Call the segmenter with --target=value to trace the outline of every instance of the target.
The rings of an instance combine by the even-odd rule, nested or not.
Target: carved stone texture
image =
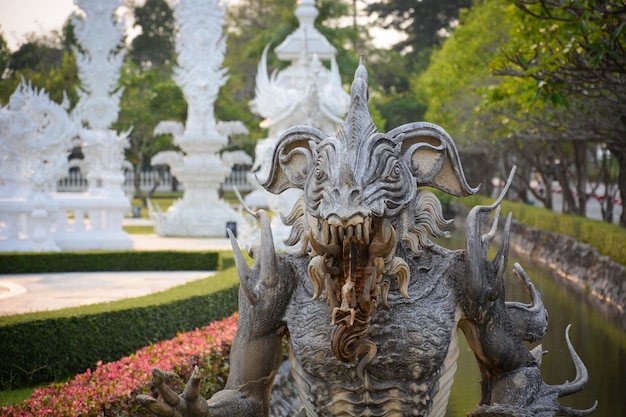
[[[487,253],[498,229],[499,205],[509,185],[493,205],[474,207],[467,216],[466,249],[451,251],[429,240],[433,236],[445,236],[441,203],[424,185],[460,197],[477,192],[467,182],[454,141],[442,127],[424,122],[408,123],[383,134],[375,129],[367,104],[367,71],[361,63],[352,84],[350,109],[341,128],[333,136],[309,126],[296,126],[283,133],[274,151],[270,174],[263,186],[274,194],[290,188],[299,188],[305,193],[288,217],[294,239],[303,243],[301,253],[279,253],[275,251],[269,219],[264,210],[254,213],[261,226],[261,245],[251,250],[255,264],[250,268],[231,234],[240,281],[238,330],[231,349],[229,378],[224,389],[207,401],[198,396],[199,369],[195,373],[182,395],[177,396],[155,372],[155,384],[164,402],[143,395],[138,399],[159,416],[269,416],[272,383],[281,365],[281,341],[288,337],[292,384],[298,392],[299,404],[288,414],[283,409],[293,403],[284,399],[278,402],[282,415],[304,415],[308,417],[405,416],[444,417],[460,351],[458,328],[462,330],[476,358],[482,375],[480,404],[468,414],[477,417],[512,417],[587,416],[596,409],[575,410],[559,405],[558,398],[582,390],[588,379],[586,368],[565,334],[576,371],[574,381],[549,386],[542,379],[540,367],[544,352],[540,345],[530,352],[523,342],[541,340],[547,329],[547,314],[540,297],[521,265],[513,267],[532,300],[530,304],[505,301],[503,273],[507,266],[510,215],[504,227],[501,246],[493,260]],[[486,234],[482,230],[495,210],[494,221]]]
[[[229,174],[234,163],[250,163],[250,160],[226,153],[220,156],[219,152],[228,142],[229,135],[247,133],[244,125],[240,122],[216,122],[214,115],[214,104],[220,89],[227,80],[226,69],[222,67],[226,45],[223,33],[225,5],[216,0],[182,0],[175,5],[174,12],[179,29],[176,45],[178,67],[174,70],[174,80],[181,88],[188,104],[188,114],[186,124],[169,121],[160,122],[155,129],[155,134],[172,134],[175,142],[184,151],[177,156],[171,153],[155,155],[151,164],[168,164],[176,177],[184,186],[184,195],[171,206],[165,214],[151,209],[151,216],[155,224],[155,233],[165,236],[225,236],[227,222],[236,222],[243,226],[245,221],[229,204],[219,198],[218,191],[222,182]]]
[[[272,155],[278,139],[283,132],[295,125],[306,125],[331,133],[336,131],[343,121],[343,117],[348,109],[349,96],[343,89],[339,72],[335,59],[336,50],[328,41],[313,25],[318,13],[313,0],[303,0],[298,3],[295,14],[299,22],[299,27],[275,48],[275,52],[281,60],[291,61],[291,65],[281,71],[275,72],[270,76],[267,67],[267,55],[269,46],[265,48],[258,66],[255,99],[250,103],[252,111],[264,117],[261,127],[269,129],[267,138],[258,141],[255,151],[255,162],[252,168],[250,182],[255,184],[257,180],[264,181],[269,176]],[[246,201],[256,206],[265,205],[275,212],[285,215],[290,212],[295,203],[302,194],[300,190],[287,190],[279,195],[270,194],[260,187],[248,196]],[[289,238],[289,229],[284,227],[278,216],[272,223],[277,246],[285,248],[283,241]],[[330,61],[330,71],[321,63],[320,59]]]

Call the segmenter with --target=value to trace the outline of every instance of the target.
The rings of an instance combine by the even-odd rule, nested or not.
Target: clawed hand
[[[171,372],[166,372],[154,367],[152,371],[153,377],[153,382],[162,398],[162,402],[153,397],[145,395],[138,395],[137,400],[154,414],[160,417],[210,417],[209,407],[206,401],[200,394],[200,388],[201,374],[198,367],[196,366],[186,386],[180,395],[171,389],[167,384],[179,376]]]

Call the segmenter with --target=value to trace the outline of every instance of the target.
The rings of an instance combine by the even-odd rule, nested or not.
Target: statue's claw
[[[558,398],[570,395],[579,392],[586,386],[589,377],[587,369],[580,357],[575,350],[570,340],[569,333],[571,325],[568,325],[566,329],[566,342],[576,369],[576,377],[572,382],[566,381],[563,385],[549,386],[549,392]],[[584,410],[577,410],[566,407],[560,406],[555,398],[555,402],[558,407],[558,415],[578,417],[588,416],[596,410],[598,404],[597,400],[591,408]]]
[[[152,413],[157,416],[162,417],[182,417],[180,413],[167,404],[156,399],[150,396],[144,395],[138,395],[137,399],[141,405],[145,407]]]
[[[174,380],[180,378],[174,373],[164,371],[154,367],[152,371],[153,377],[153,382],[163,401],[160,401],[153,397],[145,395],[138,395],[137,399],[141,405],[147,408],[150,412],[159,417],[210,417],[209,411],[209,407],[204,399],[200,394],[200,387],[201,375],[198,367],[196,366],[189,381],[180,396],[167,385]]]
[[[541,296],[528,276],[522,267],[516,263],[514,267],[514,272],[519,278],[526,289],[531,299],[531,304],[525,304],[517,302],[506,302],[507,311],[513,322],[516,329],[520,330],[523,340],[534,342],[540,340],[545,336],[547,329],[547,323],[548,315],[543,303]]]
[[[253,269],[258,270],[258,274],[262,285],[267,288],[272,288],[276,286],[278,282],[276,259],[276,255],[270,223],[267,213],[263,210],[259,210],[251,213],[259,221],[261,232],[261,241],[259,247],[255,248],[250,254],[253,258],[255,263],[253,268],[249,267],[246,262],[235,238],[231,231],[227,230],[233,249],[235,262],[236,264],[242,288],[251,305],[257,305],[259,295],[254,283],[250,281],[249,276],[253,275]]]
[[[468,215],[466,241],[467,289],[469,297],[475,309],[482,309],[485,304],[503,297],[504,284],[502,278],[508,259],[510,224],[511,226],[511,215],[508,216],[505,224],[501,246],[493,260],[488,258],[488,250],[497,232],[500,209],[500,203],[510,186],[515,170],[514,166],[505,187],[496,201],[491,206],[475,206]],[[488,233],[482,235],[482,224],[494,210],[496,211],[493,223]]]
[[[468,413],[468,417],[524,417],[528,416],[547,417],[557,416],[580,417],[588,416],[596,410],[598,404],[597,400],[592,407],[584,410],[574,409],[560,405],[558,399],[581,391],[585,386],[588,380],[588,373],[584,364],[574,349],[569,337],[569,325],[566,330],[566,341],[576,369],[576,376],[574,380],[560,385],[549,385],[542,381],[537,368],[522,368],[511,373],[497,382],[499,391],[505,394],[491,404],[483,404]],[[538,382],[536,393],[529,398],[519,394],[517,380],[534,381]]]

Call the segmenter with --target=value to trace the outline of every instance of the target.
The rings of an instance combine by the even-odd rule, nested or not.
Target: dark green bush
[[[41,383],[61,380],[92,367],[99,360],[106,362],[116,360],[152,343],[173,337],[178,332],[194,329],[230,315],[237,310],[237,285],[216,292],[178,300],[165,304],[146,306],[139,308],[109,311],[105,313],[52,318],[18,323],[0,327],[0,339],[2,343],[2,352],[0,356],[0,382],[2,389],[32,386]]]
[[[505,215],[511,212],[514,220],[529,226],[569,236],[579,241],[594,247],[603,255],[607,256],[617,262],[626,265],[626,229],[606,222],[567,214],[556,213],[547,209],[503,200],[501,214]],[[490,205],[494,200],[483,196],[476,195],[459,199],[466,207],[471,208],[476,205]]]
[[[194,329],[230,315],[237,310],[238,281],[236,271],[232,267],[209,278],[195,281],[161,292],[142,297],[67,309],[0,317],[0,389],[12,389],[61,380],[92,367],[99,360],[106,362],[116,360],[152,343],[171,338],[178,332]],[[189,270],[215,270],[230,267],[233,263],[232,252],[176,252],[168,251],[146,252],[129,251],[125,252],[39,253],[0,254],[0,273],[80,272],[157,270],[164,271]]]
[[[219,252],[213,252],[136,251],[110,252],[84,252],[26,253],[12,253],[0,255],[0,274],[36,273],[77,272],[124,271],[147,271],[151,270],[160,271],[189,270],[217,270],[219,265]]]

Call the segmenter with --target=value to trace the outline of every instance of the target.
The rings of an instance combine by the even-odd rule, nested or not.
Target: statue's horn
[[[588,382],[588,372],[586,367],[581,359],[574,349],[569,337],[569,331],[572,325],[568,325],[566,329],[566,341],[576,369],[576,376],[574,380],[558,386],[552,386],[556,389],[558,397],[561,397],[576,393],[582,390]],[[559,406],[557,414],[562,416],[581,417],[587,416],[593,413],[597,408],[598,402],[595,401],[594,405],[588,409],[582,410],[573,409],[569,407]]]
[[[260,262],[260,273],[262,281],[266,287],[274,287],[278,282],[275,248],[269,218],[267,214],[264,210],[258,210],[255,217],[256,217],[260,224],[261,232],[261,242],[257,257],[255,260],[255,265]]]
[[[348,147],[356,147],[357,142],[374,134],[377,133],[377,129],[372,119],[368,106],[369,93],[368,92],[368,73],[365,64],[364,56],[362,55],[358,66],[355,72],[354,79],[351,86],[351,92],[350,107],[343,124],[337,133],[337,138],[345,142]]]
[[[258,302],[258,298],[248,280],[248,278],[253,272],[246,262],[238,243],[231,230],[227,228],[227,232],[233,249],[235,263],[236,265],[240,282],[241,288],[251,304],[254,305]]]
[[[518,277],[531,299],[531,304],[528,305],[520,302],[506,302],[507,311],[513,322],[516,328],[520,330],[523,340],[534,342],[541,339],[545,336],[547,328],[547,313],[541,296],[539,292],[535,287],[527,273],[526,273],[519,263],[514,264],[514,272]]]

